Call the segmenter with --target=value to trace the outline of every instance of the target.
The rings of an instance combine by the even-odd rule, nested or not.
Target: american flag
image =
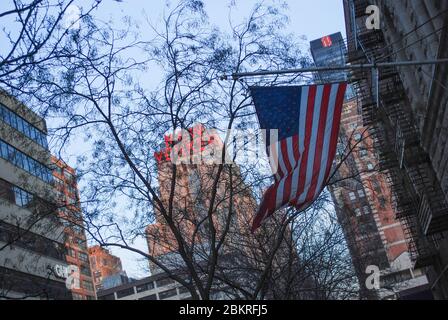
[[[251,93],[255,106],[261,129],[266,129],[266,147],[274,173],[274,183],[265,193],[252,225],[252,233],[260,226],[262,222],[276,211],[289,206],[293,206],[299,210],[304,210],[317,198],[325,186],[328,179],[336,151],[342,107],[347,84],[345,82],[319,85],[275,87],[250,87]],[[270,139],[272,129],[278,129],[278,139]],[[273,158],[278,165],[273,166]]]

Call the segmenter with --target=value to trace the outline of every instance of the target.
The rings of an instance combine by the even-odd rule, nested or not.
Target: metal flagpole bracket
[[[443,59],[434,60],[414,61],[406,61],[390,62],[374,63],[358,64],[338,66],[314,67],[294,69],[277,70],[267,71],[246,72],[240,73],[234,73],[230,75],[223,75],[219,78],[222,80],[237,80],[246,77],[265,76],[270,75],[295,74],[314,72],[333,71],[337,71],[366,69],[370,69],[375,68],[379,70],[384,67],[400,67],[421,65],[436,64],[448,63],[448,58]]]

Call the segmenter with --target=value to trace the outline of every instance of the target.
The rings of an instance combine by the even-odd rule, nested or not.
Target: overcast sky
[[[287,32],[291,32],[299,36],[304,36],[309,41],[340,31],[345,35],[345,30],[342,0],[287,0],[290,20]],[[133,20],[140,21],[142,36],[150,32],[149,28],[145,28],[145,17],[149,17],[152,23],[157,25],[166,10],[166,0],[152,0],[148,1],[138,0],[124,0],[120,2],[109,1],[102,5],[100,10],[96,13],[99,18],[112,21],[119,26],[121,19],[125,16],[130,16]],[[205,0],[205,8],[211,23],[225,30],[228,26],[227,6],[230,0]],[[149,275],[141,268],[148,265],[141,257],[124,250],[112,249],[112,253],[122,258],[123,266],[129,276],[139,278]],[[235,22],[243,19],[248,15],[256,0],[233,0],[238,6],[232,16]],[[79,145],[67,149],[64,158],[69,165],[76,166],[75,157],[81,150]],[[147,250],[146,242],[142,240],[134,245],[145,251]],[[171,4],[177,2],[171,0]]]

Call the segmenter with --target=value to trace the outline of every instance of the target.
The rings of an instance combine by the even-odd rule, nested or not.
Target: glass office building
[[[310,44],[311,53],[316,67],[338,66],[342,66],[346,64],[346,56],[347,48],[341,33],[339,32],[311,41]],[[343,71],[322,71],[314,74],[315,81],[320,83],[327,82],[338,82],[347,80],[347,72],[342,70]],[[346,94],[346,100],[349,100],[355,97],[354,89],[349,85]]]
[[[64,271],[67,266],[65,255],[63,225],[57,214],[58,199],[54,188],[51,164],[51,156],[48,150],[45,121],[25,106],[4,92],[0,90],[0,298],[15,299],[71,299],[71,295],[65,284],[66,275]]]

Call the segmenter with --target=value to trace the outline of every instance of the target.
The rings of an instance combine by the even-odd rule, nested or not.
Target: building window
[[[67,254],[72,257],[75,258],[76,258],[76,251],[72,248],[68,247],[67,250]]]
[[[136,289],[137,293],[138,293],[154,289],[154,284],[155,283],[151,282],[149,283],[148,283],[136,286]]]
[[[66,201],[67,205],[72,206],[78,207],[79,206],[79,202],[76,196],[75,197],[75,198],[69,196],[69,197],[66,198]]]
[[[82,288],[90,291],[94,291],[93,285],[90,281],[84,280],[83,280],[81,284],[81,286]]]
[[[32,194],[16,186],[13,186],[13,190],[15,197],[15,203],[17,206],[24,207],[28,207],[28,206],[32,201],[34,198]]]
[[[177,295],[177,289],[175,288],[173,289],[172,289],[165,291],[159,293],[159,299],[162,300],[167,298],[172,297]]]
[[[57,177],[55,177],[54,176],[53,181],[54,184],[57,189],[57,190],[62,191],[64,190],[64,185],[65,185],[63,181]]]
[[[364,190],[360,189],[357,191],[359,197],[361,198],[365,197],[365,195]]]
[[[84,262],[88,262],[88,255],[82,252],[79,252],[79,259]]]
[[[337,149],[336,153],[338,157],[342,157],[344,155],[346,147],[340,142],[337,145]]]
[[[54,172],[58,174],[58,175],[62,177],[63,175],[63,169],[59,167],[56,167],[54,170]],[[61,180],[61,182],[63,181],[58,178],[60,182]]]
[[[47,137],[46,134],[38,129],[21,117],[16,114],[4,105],[0,103],[0,119],[2,120],[10,126],[17,130],[26,136],[46,149],[48,149]]]
[[[69,187],[71,187],[75,184],[76,180],[74,175],[65,170],[64,172],[63,170],[64,175],[67,180],[67,183]]]
[[[152,294],[141,298],[138,299],[140,300],[157,300],[157,298],[156,294]]]
[[[73,299],[74,300],[84,300],[84,297],[81,295],[76,293],[72,293]]]
[[[356,200],[356,196],[354,192],[349,192],[349,197],[351,201],[355,201]]]
[[[356,216],[358,217],[361,216],[361,212],[360,208],[356,208],[354,211]]]
[[[96,258],[95,257],[91,257],[90,260],[90,262],[94,270],[96,267]]]
[[[82,274],[90,277],[91,275],[90,268],[86,266],[81,266],[81,272]]]
[[[77,245],[81,248],[83,249],[87,249],[87,244],[86,240],[80,239],[81,238],[76,238],[75,240]],[[86,263],[88,261],[87,259]]]
[[[4,199],[12,203],[15,203],[15,195],[12,184],[11,184],[8,182],[0,179],[0,198]]]
[[[365,148],[361,148],[359,152],[359,156],[362,158],[367,156],[368,154],[368,152]]]
[[[59,224],[61,221],[56,214],[51,214],[57,210],[54,205],[6,181],[0,179],[0,198],[8,201],[11,203],[21,207],[27,208],[34,213],[38,215],[45,215],[54,222]]]
[[[127,296],[132,295],[136,292],[134,292],[134,287],[132,287],[130,288],[124,289],[116,292],[117,296],[117,298],[121,298]]]
[[[373,164],[369,162],[367,165],[367,169],[369,170],[373,170],[374,168]]]
[[[71,224],[71,227],[70,227],[73,231],[75,233],[79,235],[83,235],[83,232],[84,228],[80,226],[75,224]]]
[[[15,246],[37,253],[43,256],[54,258],[58,260],[65,260],[66,248],[61,244],[39,235],[29,232],[26,230],[14,225],[11,225],[0,220],[0,242],[9,243],[13,238]]]
[[[188,292],[189,294],[189,289],[183,286],[178,288],[179,294],[187,293]]]
[[[383,276],[381,281],[383,286],[389,286],[394,283],[398,283],[406,281],[413,278],[412,277],[411,271],[410,273],[409,270],[405,270],[397,273],[394,273],[389,275]]]
[[[354,136],[355,141],[359,142],[362,138],[362,135],[359,133],[355,133]]]
[[[386,200],[385,198],[381,196],[381,197],[378,198],[379,202],[381,208],[384,209],[386,206]]]
[[[68,192],[69,192],[71,197],[76,198],[77,198],[77,191],[75,187],[69,184],[67,186]]]
[[[369,206],[364,206],[363,209],[363,213],[365,214],[369,214],[370,213],[370,209]]]
[[[105,295],[97,298],[100,300],[115,300],[115,296],[113,292],[112,294]]]
[[[158,288],[174,283],[175,281],[169,278],[163,278],[165,279],[158,280],[156,281],[157,285],[157,287],[160,287]]]
[[[373,180],[372,183],[374,191],[378,194],[381,193],[381,188],[380,184],[377,180]]]
[[[47,167],[41,163],[26,155],[20,151],[8,144],[2,140],[0,140],[0,157],[20,168],[35,176],[48,183],[52,183],[53,179],[52,171]]]

